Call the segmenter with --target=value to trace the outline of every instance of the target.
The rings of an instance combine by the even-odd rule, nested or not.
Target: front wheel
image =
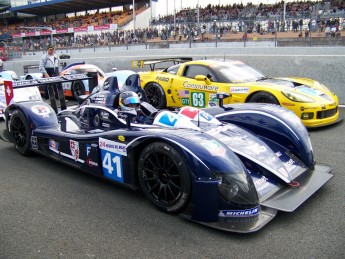
[[[15,147],[19,152],[21,154],[25,156],[29,155],[30,153],[30,149],[31,133],[28,122],[23,113],[19,110],[15,110],[11,115],[9,124],[8,125],[8,130],[10,134],[10,137]]]
[[[160,85],[156,83],[149,83],[145,88],[145,93],[149,103],[154,107],[157,109],[165,109],[166,107],[166,96],[164,91]]]
[[[183,211],[189,202],[191,195],[191,181],[188,168],[181,155],[171,146],[162,142],[156,142],[150,144],[144,148],[139,158],[138,171],[138,175],[139,183],[144,194],[150,201],[151,203],[161,211],[173,214],[177,214]]]
[[[74,99],[78,100],[78,98],[80,95],[84,95],[85,93],[85,87],[83,82],[81,81],[75,81],[74,83],[73,81],[72,90],[72,94]]]
[[[272,94],[265,92],[257,92],[259,93],[255,93],[249,100],[250,103],[267,103],[280,105],[277,99]]]

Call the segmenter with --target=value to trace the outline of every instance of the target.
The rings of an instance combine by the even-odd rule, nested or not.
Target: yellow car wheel
[[[249,102],[254,103],[268,103],[280,105],[280,104],[276,98],[271,94],[266,92],[259,92],[250,97]]]
[[[149,103],[154,107],[157,109],[165,109],[166,107],[166,96],[164,91],[160,85],[156,83],[149,83],[144,89]]]

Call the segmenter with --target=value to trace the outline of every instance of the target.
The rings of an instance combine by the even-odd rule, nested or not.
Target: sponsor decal
[[[218,103],[219,101],[216,94],[209,94],[209,102]]]
[[[156,79],[158,81],[168,82],[169,80],[169,78],[167,77],[157,76]]]
[[[34,150],[38,150],[38,148],[37,137],[35,136],[31,136],[31,148]]]
[[[180,90],[179,89],[178,94],[181,98],[185,98],[189,97],[189,90]]]
[[[59,143],[53,140],[49,140],[49,149],[55,152],[58,152],[59,144]]]
[[[241,93],[245,94],[249,92],[249,87],[230,87],[230,93]]]
[[[53,77],[49,78],[41,78],[37,80],[37,82],[42,83],[47,83],[60,82],[64,81],[64,79],[59,77]],[[31,83],[32,85],[32,82]]]
[[[77,74],[73,75],[64,75],[63,78],[67,80],[80,79],[88,79],[88,76],[84,74]]]
[[[34,112],[36,114],[43,116],[48,116],[46,115],[50,114],[50,110],[47,106],[41,105],[36,105],[31,107],[32,112]]]
[[[295,163],[297,163],[291,158],[290,157],[289,161],[284,162],[285,167],[290,171],[295,167]]]
[[[180,117],[179,115],[175,114],[166,113],[164,114],[160,117],[159,122],[160,123],[167,126],[174,127],[174,126]]]
[[[189,106],[190,104],[190,99],[188,98],[183,98],[181,99],[182,105]]]
[[[74,158],[75,161],[78,161],[79,157],[79,142],[72,140],[70,140],[70,149],[71,153]]]
[[[255,189],[256,187],[257,192],[260,192],[261,191],[269,185],[268,178],[264,176],[261,177],[261,178],[254,181]]]
[[[110,124],[106,123],[102,123],[102,127],[106,128],[110,128]]]
[[[219,156],[223,157],[225,155],[226,151],[224,147],[219,143],[215,140],[204,140],[203,142],[202,140],[200,144],[206,149],[207,149],[212,156]]]
[[[186,107],[179,113],[191,119],[194,119],[197,115],[199,111],[199,109],[194,108],[190,107]]]
[[[302,106],[300,109],[301,111],[313,109],[318,109],[318,107],[306,107]],[[323,110],[324,108],[325,110],[325,105],[321,105]]]
[[[107,151],[109,151],[126,156],[127,156],[126,144],[121,143],[117,142],[102,138],[99,138],[99,145],[100,149]]]
[[[89,158],[86,160],[86,164],[90,167],[94,167],[92,166],[98,167],[98,163],[91,160],[91,158]]]
[[[124,142],[125,141],[125,137],[121,135],[119,137],[118,135],[118,140]]]
[[[99,147],[101,152],[102,166],[102,171],[105,177],[106,177],[113,180],[114,181],[120,182],[124,182],[123,174],[124,175],[122,164],[122,159],[123,155],[127,156],[126,148],[125,144],[101,138],[99,138]]]
[[[95,116],[93,120],[93,125],[96,127],[98,127],[100,123],[99,115],[98,114],[96,115]]]
[[[253,208],[244,210],[220,210],[218,216],[221,217],[248,217],[257,216],[259,213],[259,207],[257,207]]]
[[[109,118],[109,113],[105,111],[101,111],[101,113],[100,114],[102,119],[108,120]]]
[[[188,82],[190,81],[184,81],[182,85],[185,88],[199,90],[212,91],[217,92],[218,90],[218,86],[213,86],[194,84]]]
[[[91,145],[90,144],[86,144],[86,157],[88,157],[91,150]]]

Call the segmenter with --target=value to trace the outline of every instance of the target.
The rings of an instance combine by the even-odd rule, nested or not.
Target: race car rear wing
[[[61,110],[65,110],[67,108],[64,93],[62,86],[62,83],[77,81],[82,80],[89,80],[89,85],[90,93],[98,85],[97,72],[90,72],[87,74],[82,74],[68,75],[55,77],[35,79],[14,81],[4,80],[4,88],[6,99],[6,103],[7,107],[11,103],[14,96],[14,90],[16,89],[32,87],[37,87],[43,85],[48,86],[48,90],[50,102],[52,107],[57,114],[58,111],[56,99],[54,88],[53,88],[56,84],[58,92],[58,96],[61,106]]]
[[[183,63],[185,62],[192,61],[193,59],[189,57],[179,57],[177,58],[166,58],[156,59],[140,60],[136,60],[132,61],[132,67],[135,68],[142,68],[146,65],[149,65],[152,72],[153,71],[155,70],[155,65],[161,63],[168,62],[172,62],[175,64]]]

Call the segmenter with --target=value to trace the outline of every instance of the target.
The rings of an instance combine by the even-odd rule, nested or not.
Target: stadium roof
[[[65,13],[69,13],[97,9],[118,6],[122,6],[128,4],[132,4],[134,0],[53,0],[49,1],[44,1],[21,6],[12,7],[9,11],[35,15],[40,16],[46,16]]]

